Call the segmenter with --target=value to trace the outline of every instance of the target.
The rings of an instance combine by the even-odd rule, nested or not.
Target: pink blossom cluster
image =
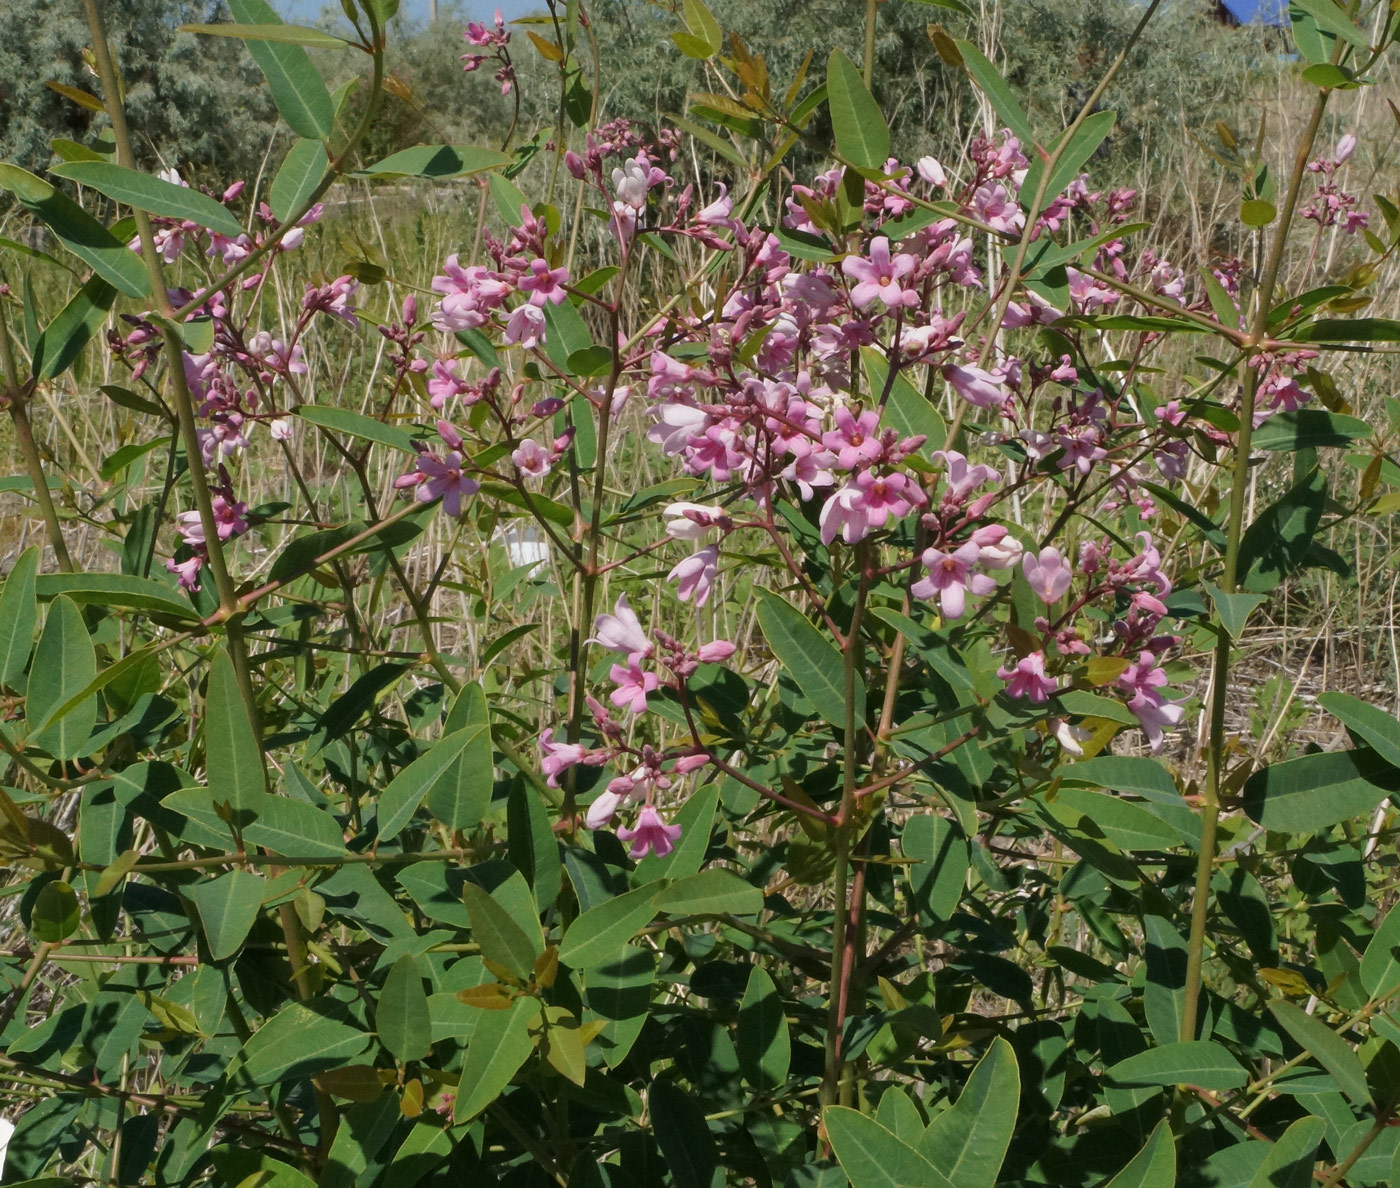
[[[587,701],[601,745],[555,741],[552,727],[540,735],[541,767],[550,786],[559,787],[560,776],[577,765],[601,766],[609,763],[625,769],[590,803],[585,820],[590,829],[606,828],[622,808],[640,806],[633,826],[618,828],[618,838],[629,844],[632,858],[670,853],[681,834],[681,826],[665,823],[657,802],[671,790],[676,779],[711,764],[712,756],[699,745],[665,750],[646,744],[635,746],[613,713],[590,696]],[[734,654],[734,644],[718,639],[691,651],[663,630],[647,634],[624,594],[619,596],[612,612],[597,615],[591,641],[620,657],[609,670],[615,688],[609,699],[617,710],[636,718],[648,711],[647,697],[662,688],[674,691],[686,705],[686,684],[702,664],[722,663]],[[654,672],[653,664],[660,664],[670,675]]]
[[[1357,142],[1353,134],[1347,133],[1340,138],[1330,158],[1319,158],[1307,164],[1306,169],[1320,177],[1313,197],[1300,208],[1301,217],[1316,223],[1319,229],[1340,225],[1345,234],[1353,234],[1367,227],[1369,215],[1357,209],[1360,197],[1343,189],[1337,179],[1338,172],[1354,153]]]
[[[508,50],[511,34],[505,30],[505,22],[501,9],[496,9],[491,27],[479,22],[469,22],[461,35],[472,48],[490,52],[470,52],[460,56],[464,72],[473,72],[479,69],[488,56],[500,63],[495,75],[496,81],[500,84],[502,97],[510,94],[515,82],[514,68]]]

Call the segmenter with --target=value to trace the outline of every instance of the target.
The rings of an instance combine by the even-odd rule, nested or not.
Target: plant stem
[[[834,906],[824,1071],[820,1101],[823,1108],[836,1102],[842,1078],[841,1031],[843,1026],[850,969],[847,961],[846,938],[849,922],[850,861],[856,825],[856,773],[859,752],[856,746],[856,686],[861,655],[860,626],[869,585],[866,544],[857,545],[856,556],[861,575],[850,625],[843,646],[844,742],[843,780],[841,807],[835,829],[833,902]]]
[[[873,86],[873,82],[877,13],[879,0],[866,0],[865,15],[865,35],[863,73],[864,84],[868,90]]]
[[[4,379],[6,404],[13,423],[17,444],[23,456],[34,491],[59,568],[65,572],[72,572],[73,566],[61,529],[55,506],[47,485],[47,479],[33,434],[28,412],[28,398],[20,386],[15,358],[7,324],[0,314],[0,374]]]
[[[1229,510],[1225,557],[1220,587],[1227,596],[1237,591],[1239,558],[1249,479],[1251,439],[1259,376],[1248,357],[1248,346],[1263,341],[1268,327],[1268,316],[1311,151],[1330,93],[1320,89],[1307,126],[1297,148],[1288,190],[1256,293],[1251,332],[1241,364],[1244,372]],[[1232,648],[1230,635],[1222,629],[1216,646],[1210,692],[1210,728],[1207,778],[1203,791],[1201,834],[1192,905],[1180,1034],[1182,1040],[1195,1039],[1202,982],[1203,955],[1223,783],[1226,728],[1225,718]]]

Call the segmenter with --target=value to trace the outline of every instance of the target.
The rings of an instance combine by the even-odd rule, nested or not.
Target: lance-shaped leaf
[[[267,79],[274,102],[287,125],[300,136],[324,141],[334,128],[334,110],[329,92],[302,45],[258,38],[246,41],[250,53]],[[239,25],[261,27],[281,24],[280,18],[265,0],[229,0],[230,11]]]
[[[466,882],[462,889],[463,899],[470,919],[473,938],[480,947],[483,957],[503,967],[522,981],[527,980],[543,947],[540,936],[531,937],[515,918],[484,889],[472,882]]]
[[[955,43],[964,65],[976,86],[981,90],[1005,124],[1026,149],[1034,144],[1034,135],[1025,112],[1007,84],[993,65],[972,42],[958,39]]]
[[[28,211],[43,222],[66,249],[89,265],[100,277],[128,296],[141,297],[149,293],[149,275],[142,259],[68,196],[40,178],[13,165],[0,163],[0,186],[11,192]]]
[[[76,361],[89,342],[104,324],[116,296],[116,289],[98,275],[90,277],[41,334],[34,346],[32,364],[35,375],[41,379],[51,379],[63,373]]]
[[[55,713],[89,685],[96,673],[95,649],[80,611],[75,603],[66,598],[56,598],[52,604],[37,647],[29,679],[25,710],[26,725],[31,732],[29,744],[58,760],[68,760],[83,756],[97,718],[98,705],[95,693],[61,715]]]
[[[823,1119],[833,1151],[853,1188],[954,1188],[952,1182],[916,1150],[898,1139],[894,1134],[864,1114],[845,1107],[830,1107],[824,1112]]]
[[[1345,820],[1370,814],[1382,801],[1400,790],[1400,772],[1369,748],[1307,755],[1271,765],[1253,773],[1243,787],[1243,805],[1248,816],[1267,829],[1283,833],[1301,833],[1322,830]]]
[[[841,652],[791,604],[767,589],[757,588],[757,617],[766,639],[775,656],[792,677],[803,695],[826,721],[839,728],[844,728],[846,710],[844,662]],[[855,719],[858,726],[864,720],[866,708],[866,692],[863,679],[857,672],[854,686],[855,702]]]
[[[405,953],[395,962],[386,978],[376,1003],[375,1018],[380,1040],[400,1064],[427,1056],[431,1043],[431,1028],[427,996],[423,987],[422,975],[416,957]]]
[[[829,55],[827,71],[828,104],[837,150],[841,156],[859,169],[876,171],[883,170],[891,151],[890,133],[880,109],[853,63],[841,50],[836,49]]]
[[[1327,1122],[1321,1117],[1306,1117],[1292,1124],[1274,1144],[1249,1183],[1248,1188],[1309,1188],[1313,1181],[1314,1166],[1317,1149],[1327,1131]]]
[[[454,179],[504,167],[514,160],[510,155],[489,148],[474,146],[421,145],[399,151],[364,168],[362,175],[377,177],[414,177],[436,180]],[[515,212],[518,219],[518,207]]]
[[[381,795],[378,806],[379,820],[378,836],[381,842],[391,840],[404,828],[429,792],[453,765],[466,748],[476,743],[486,728],[479,725],[456,731],[444,737],[397,774]]]
[[[205,718],[207,785],[216,804],[228,803],[234,810],[255,810],[266,791],[261,747],[242,695],[232,663],[224,649],[220,648],[214,654],[207,681]]]
[[[1350,694],[1337,691],[1329,691],[1318,697],[1318,704],[1344,724],[1356,739],[1368,746],[1393,766],[1400,767],[1400,723],[1393,715]]]
[[[228,37],[246,41],[261,41],[328,49],[345,49],[351,45],[348,41],[323,30],[306,26],[277,23],[271,24],[224,24],[188,24],[180,26],[179,31],[197,34]]]
[[[1020,1100],[1020,1078],[1014,1050],[1006,1040],[998,1036],[975,1068],[953,1107],[937,1115],[926,1129],[917,1147],[920,1154],[943,1173],[956,1188],[993,1188],[1014,1131]]]
[[[81,161],[55,166],[51,172],[55,175],[96,190],[117,202],[154,214],[194,222],[201,226],[235,238],[245,230],[221,203],[197,190],[139,171],[104,161]]]
[[[611,959],[643,927],[651,921],[657,910],[656,900],[662,884],[657,882],[626,892],[585,911],[571,924],[560,946],[559,960],[572,968],[582,970]]]
[[[35,630],[37,625],[36,578],[40,550],[37,544],[25,550],[14,564],[0,589],[0,684],[18,692],[23,690],[25,669],[33,646]]]
[[[454,1103],[453,1120],[458,1124],[469,1121],[484,1110],[502,1093],[536,1047],[530,1032],[539,1019],[540,1005],[538,998],[529,997],[517,1000],[508,1011],[479,1011],[464,1062],[464,1076]]]
[[[1173,1188],[1176,1182],[1176,1154],[1173,1140],[1168,1123],[1164,1120],[1156,1126],[1143,1149],[1104,1188]]]
[[[280,221],[284,221],[300,210],[309,201],[329,170],[329,161],[325,147],[318,139],[299,139],[292,145],[273,180],[268,192],[268,202],[274,216]]]
[[[237,953],[242,946],[258,917],[267,885],[262,877],[244,870],[235,870],[217,878],[196,883],[189,892],[199,913],[200,920],[213,961],[223,961]]]
[[[1191,1085],[1214,1091],[1221,1091],[1239,1087],[1248,1081],[1248,1071],[1221,1045],[1213,1042],[1192,1040],[1165,1044],[1119,1061],[1106,1070],[1105,1076],[1112,1083],[1127,1086],[1158,1086]]]
[[[745,1078],[753,1088],[762,1092],[770,1092],[778,1088],[787,1078],[790,1063],[791,1043],[783,1000],[770,976],[756,965],[752,970],[740,1007],[736,1036],[736,1052]]]
[[[1269,1004],[1269,1009],[1279,1023],[1299,1045],[1308,1050],[1335,1080],[1339,1089],[1356,1105],[1364,1108],[1372,1102],[1365,1071],[1357,1054],[1345,1040],[1324,1023],[1292,1003],[1280,1000]]]
[[[359,1055],[370,1045],[371,1035],[347,1023],[300,1003],[293,1003],[285,1007],[251,1036],[241,1050],[241,1067],[255,1084],[266,1085],[288,1080],[305,1078],[349,1062],[349,1058]]]

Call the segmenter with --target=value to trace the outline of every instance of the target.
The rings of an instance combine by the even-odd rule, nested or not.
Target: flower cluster
[[[590,804],[585,819],[589,829],[605,828],[624,807],[639,806],[634,826],[619,828],[618,837],[629,844],[632,858],[670,853],[681,834],[681,826],[665,824],[657,802],[672,789],[676,779],[711,764],[712,756],[698,745],[663,750],[650,744],[633,745],[612,712],[590,697],[587,701],[601,745],[592,748],[576,742],[555,742],[552,727],[540,736],[541,766],[550,785],[558,788],[560,775],[579,765],[624,767],[627,772],[612,779]],[[609,672],[615,688],[609,699],[617,711],[637,718],[648,711],[647,697],[662,688],[673,690],[685,706],[686,684],[702,664],[722,663],[735,653],[734,644],[718,639],[691,651],[665,632],[655,631],[649,638],[624,594],[619,596],[612,612],[597,615],[591,640],[619,657]],[[664,676],[647,667],[657,662],[670,673]]]
[[[470,52],[460,56],[464,71],[473,72],[479,69],[488,56],[499,62],[495,77],[501,88],[502,96],[509,95],[515,82],[515,73],[508,50],[511,34],[505,30],[505,23],[501,9],[496,9],[491,28],[480,22],[470,22],[462,34],[465,41],[475,49],[487,50],[491,52]]]

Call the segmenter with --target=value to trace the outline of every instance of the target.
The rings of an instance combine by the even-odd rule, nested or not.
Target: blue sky
[[[461,7],[472,17],[490,16],[499,6],[507,20],[512,19],[542,7],[542,0],[463,0]],[[313,21],[327,5],[326,0],[269,0],[286,20],[302,23]],[[429,12],[429,0],[402,0],[401,10],[410,17],[417,20],[426,20]],[[339,6],[331,0],[330,7],[338,13]],[[441,7],[448,7],[447,0],[441,0]]]

